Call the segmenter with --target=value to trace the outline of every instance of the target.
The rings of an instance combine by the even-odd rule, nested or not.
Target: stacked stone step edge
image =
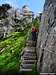
[[[26,43],[26,47],[22,50],[23,52],[22,51],[23,54],[21,56],[21,61],[20,68],[20,72],[31,72],[34,65],[36,65],[37,60],[36,51],[36,46],[35,48],[36,44],[36,41],[33,41],[31,38],[31,34],[30,36],[29,34],[28,39]]]

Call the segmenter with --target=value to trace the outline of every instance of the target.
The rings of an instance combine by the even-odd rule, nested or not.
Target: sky
[[[28,5],[28,6],[30,9],[32,11],[36,14],[43,11],[43,8],[45,0],[0,0],[0,5],[4,3],[8,3],[15,8],[20,8],[24,5]]]

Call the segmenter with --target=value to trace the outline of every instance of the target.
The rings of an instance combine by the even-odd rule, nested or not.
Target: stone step
[[[24,48],[23,51],[28,50],[35,50],[37,48],[35,47],[30,47],[28,46]]]
[[[35,64],[25,64],[21,63],[21,67],[25,69],[32,69],[34,65]]]
[[[33,43],[33,41],[28,39],[27,43],[28,42]]]
[[[28,49],[23,52],[25,53],[35,53],[37,51],[33,50],[30,50]]]
[[[31,72],[33,70],[31,69],[26,69],[20,68],[20,71],[23,72]]]
[[[32,48],[26,47],[21,51],[20,56],[21,54],[21,56],[25,54],[25,53],[29,53],[28,52],[32,54],[35,52],[36,52],[35,49],[35,47],[30,47]],[[27,49],[28,49],[28,50],[27,51]],[[29,51],[30,51],[31,52],[29,52]]]
[[[34,57],[22,56],[21,57],[21,61],[26,60],[36,60],[36,56]]]
[[[24,55],[27,56],[36,56],[36,53],[29,53],[25,52]]]
[[[28,56],[23,55],[22,58],[24,58],[24,60],[28,60],[26,59],[31,60],[35,60],[36,58],[36,56],[30,56],[32,55]]]
[[[30,44],[36,43],[36,41],[30,40],[28,40],[27,43],[32,43]]]
[[[35,64],[37,60],[26,60],[22,59],[21,62],[24,64]]]
[[[31,48],[31,46],[35,47],[36,45],[35,41],[34,43],[28,42],[27,41],[26,46],[30,46]]]

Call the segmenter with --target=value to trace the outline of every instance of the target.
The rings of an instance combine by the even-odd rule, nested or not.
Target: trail
[[[34,65],[36,66],[38,65],[36,65],[37,61],[36,48],[36,41],[33,41],[31,38],[31,32],[28,37],[28,39],[26,43],[26,47],[21,51],[23,51],[22,54],[21,59],[20,72],[31,72]]]

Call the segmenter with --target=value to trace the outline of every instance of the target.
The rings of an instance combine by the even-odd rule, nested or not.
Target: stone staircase
[[[23,50],[22,49],[23,53],[21,57],[21,63],[20,68],[20,72],[31,72],[34,65],[36,65],[37,60],[36,51],[36,41],[33,41],[31,38],[31,36],[29,36],[27,42],[26,41],[26,46]]]

